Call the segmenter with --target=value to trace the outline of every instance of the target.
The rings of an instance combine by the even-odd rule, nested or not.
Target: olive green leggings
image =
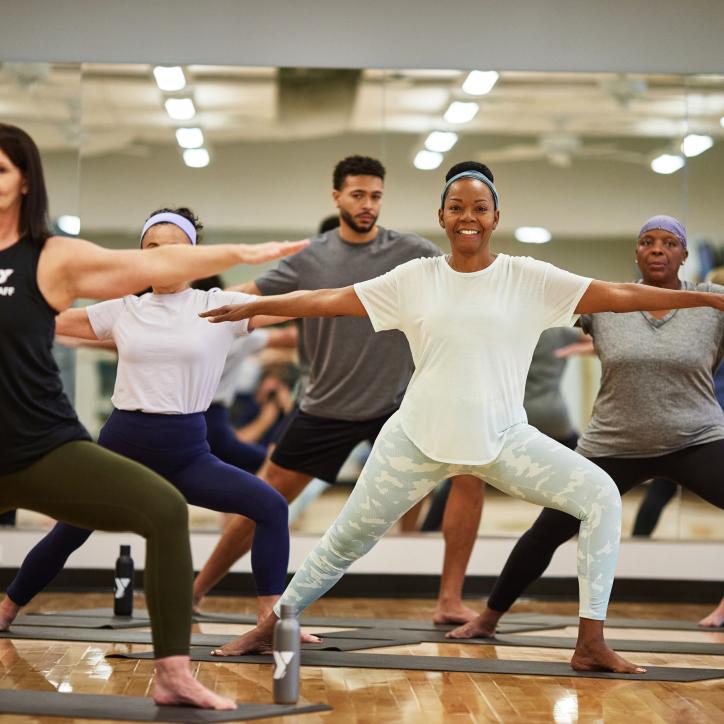
[[[111,531],[131,531],[144,537],[147,543],[144,584],[147,606],[150,614],[154,648],[156,658],[188,654],[191,624],[192,569],[188,525],[188,509],[185,499],[171,484],[144,466],[87,441],[74,441],[61,446],[23,470],[0,476],[0,511],[16,508],[33,510],[78,527]]]

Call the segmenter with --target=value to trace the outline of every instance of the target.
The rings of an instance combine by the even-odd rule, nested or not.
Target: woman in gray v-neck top
[[[602,362],[601,386],[589,425],[576,449],[607,472],[623,494],[640,483],[656,477],[674,481],[724,510],[724,415],[715,395],[713,376],[724,355],[724,314],[714,309],[694,308],[658,312],[606,313],[582,316],[582,328],[593,337],[595,349]],[[543,574],[558,546],[578,533],[579,519],[546,507],[529,530],[518,541],[496,583],[484,613],[459,631],[470,636],[492,636],[499,619],[532,582]],[[707,283],[696,285],[678,279],[678,271],[688,254],[685,228],[673,217],[657,216],[646,222],[639,233],[636,246],[636,260],[643,277],[640,283],[669,288],[724,293],[724,287]]]

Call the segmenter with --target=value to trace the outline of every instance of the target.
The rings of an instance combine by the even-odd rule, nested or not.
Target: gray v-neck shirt
[[[622,313],[601,313],[581,316],[581,327],[593,337],[595,349],[602,364],[601,386],[589,425],[578,444],[577,451],[587,457],[608,457],[635,458],[660,456],[692,446],[724,438],[724,415],[715,395],[713,376],[724,355],[724,313],[709,307],[672,310],[659,321],[645,312]],[[681,288],[685,290],[724,293],[724,287],[707,283],[695,284],[684,281]]]
[[[301,347],[308,360],[308,381],[300,403],[302,412],[319,417],[352,421],[370,420],[389,414],[398,408],[414,368],[408,344],[403,334],[397,330],[375,333],[368,317],[333,317],[329,318],[305,318],[302,323]],[[440,255],[440,249],[430,241],[419,236],[378,227],[378,234],[371,242],[355,244],[341,240],[337,228],[312,239],[309,248],[282,260],[277,267],[255,281],[262,295],[282,294],[292,291],[344,287],[379,276],[412,259]]]

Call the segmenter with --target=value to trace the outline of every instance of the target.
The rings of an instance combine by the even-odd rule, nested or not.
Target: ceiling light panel
[[[165,92],[176,92],[182,90],[186,85],[186,79],[183,69],[179,66],[156,66],[153,70],[154,77],[159,89]]]

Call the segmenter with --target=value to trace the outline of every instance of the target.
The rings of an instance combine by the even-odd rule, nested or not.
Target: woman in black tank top
[[[147,539],[145,595],[151,619],[157,672],[154,698],[158,704],[181,704],[218,709],[235,708],[234,703],[211,692],[194,679],[189,670],[192,571],[185,500],[169,483],[144,467],[93,444],[63,392],[59,372],[51,353],[56,314],[72,305],[76,298],[108,299],[136,292],[152,285],[168,285],[217,273],[237,263],[261,263],[299,251],[307,242],[160,248],[149,255],[138,250],[109,251],[84,240],[51,236],[47,228],[47,198],[39,152],[31,138],[18,127],[0,123],[0,357],[0,511],[24,507],[83,528],[135,532]],[[0,629],[7,629],[18,609],[7,597],[0,606]]]

